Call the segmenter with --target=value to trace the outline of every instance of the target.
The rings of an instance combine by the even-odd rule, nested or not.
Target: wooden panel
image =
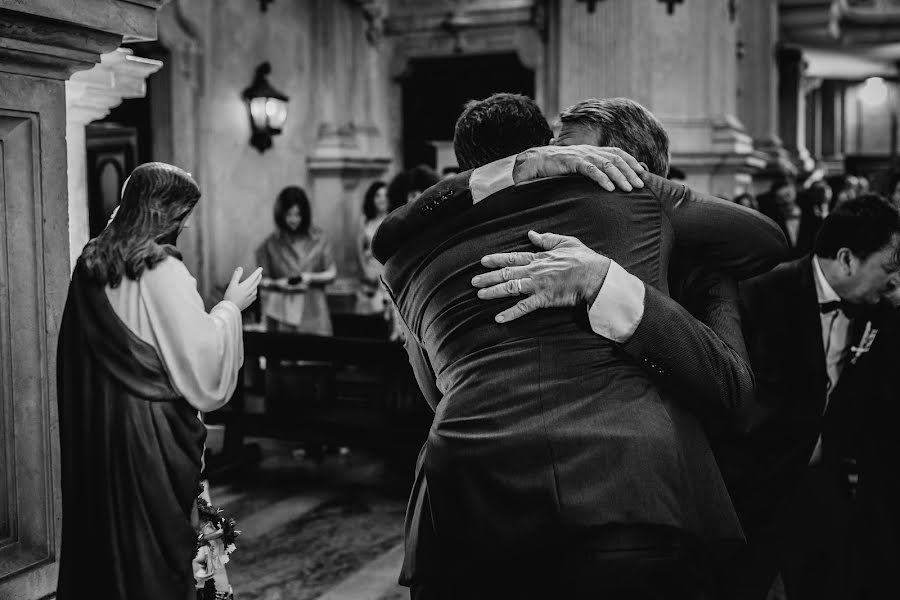
[[[5,243],[0,245],[0,549],[10,544],[16,539],[13,527],[16,521],[14,496],[15,488],[15,479],[12,427],[12,401],[11,356],[9,322],[9,280],[7,266],[8,257]],[[2,169],[0,169],[0,231],[7,231],[8,225],[6,221],[5,182]],[[4,164],[4,146],[0,142],[0,165]]]
[[[55,394],[55,358],[58,329],[68,283],[68,236],[66,195],[65,90],[63,81],[19,76],[0,72],[0,408],[0,491],[5,533],[0,539],[0,597],[4,600],[28,600],[47,597],[55,591],[61,512],[58,427]]]
[[[2,185],[0,192],[4,244],[0,250],[0,343],[3,359],[0,365],[0,382],[2,386],[4,467],[1,484],[6,497],[6,539],[0,551],[0,578],[53,559],[54,539],[50,514],[53,483],[51,476],[49,401],[46,328],[43,273],[42,206],[40,195],[40,153],[38,118],[33,114],[0,110],[0,144],[2,148]],[[16,283],[14,292],[10,282]]]

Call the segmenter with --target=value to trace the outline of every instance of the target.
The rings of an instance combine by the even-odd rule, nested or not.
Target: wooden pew
[[[224,456],[212,462],[233,463],[245,452],[244,439],[249,435],[297,441],[305,443],[373,449],[417,449],[424,441],[433,416],[417,388],[403,344],[384,340],[348,337],[336,337],[257,331],[244,331],[245,365],[233,397],[226,407],[209,415],[207,422],[226,424]],[[316,384],[300,390],[288,388],[277,396],[266,394],[266,409],[262,414],[247,412],[245,372],[258,364],[258,357],[265,357],[268,370],[300,373]],[[304,363],[295,367],[289,363]]]

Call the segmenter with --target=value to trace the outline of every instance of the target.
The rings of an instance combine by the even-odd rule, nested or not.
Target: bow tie
[[[837,311],[841,311],[849,319],[851,319],[866,314],[866,307],[862,305],[857,305],[842,301],[831,301],[819,304],[820,314],[828,314]]]
[[[846,307],[845,303],[841,301],[828,301],[830,302],[821,303],[819,304],[820,312],[823,314],[827,314],[838,310],[843,311]]]

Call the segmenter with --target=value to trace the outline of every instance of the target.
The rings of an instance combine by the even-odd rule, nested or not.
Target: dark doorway
[[[138,133],[136,128],[107,122],[93,122],[86,127],[89,223],[90,237],[94,238],[103,230],[113,211],[118,204],[122,187],[128,175],[138,163]]]
[[[450,141],[453,137],[454,125],[466,102],[472,99],[481,99],[498,92],[520,93],[534,98],[535,90],[535,72],[522,64],[515,53],[485,55],[411,59],[407,70],[401,78],[402,88],[403,126],[403,152],[405,169],[424,163],[436,167],[436,149],[428,142],[443,140]]]

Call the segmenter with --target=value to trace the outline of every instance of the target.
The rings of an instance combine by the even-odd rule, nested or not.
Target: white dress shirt
[[[822,338],[826,365],[827,380],[826,401],[825,408],[827,408],[831,393],[837,384],[847,356],[848,342],[851,321],[842,310],[837,310],[827,313],[820,313]],[[819,263],[818,258],[814,256],[812,260],[817,297],[819,305],[830,302],[841,301],[841,299],[826,279]],[[820,434],[810,460],[810,464],[817,464],[821,459],[821,448],[822,440]]]
[[[596,334],[618,343],[626,343],[635,332],[643,317],[645,293],[644,283],[612,260],[609,270],[597,297],[588,310],[589,321],[592,329]],[[475,169],[470,176],[469,185],[474,205],[491,195],[514,185],[513,175],[516,159],[516,154]]]

